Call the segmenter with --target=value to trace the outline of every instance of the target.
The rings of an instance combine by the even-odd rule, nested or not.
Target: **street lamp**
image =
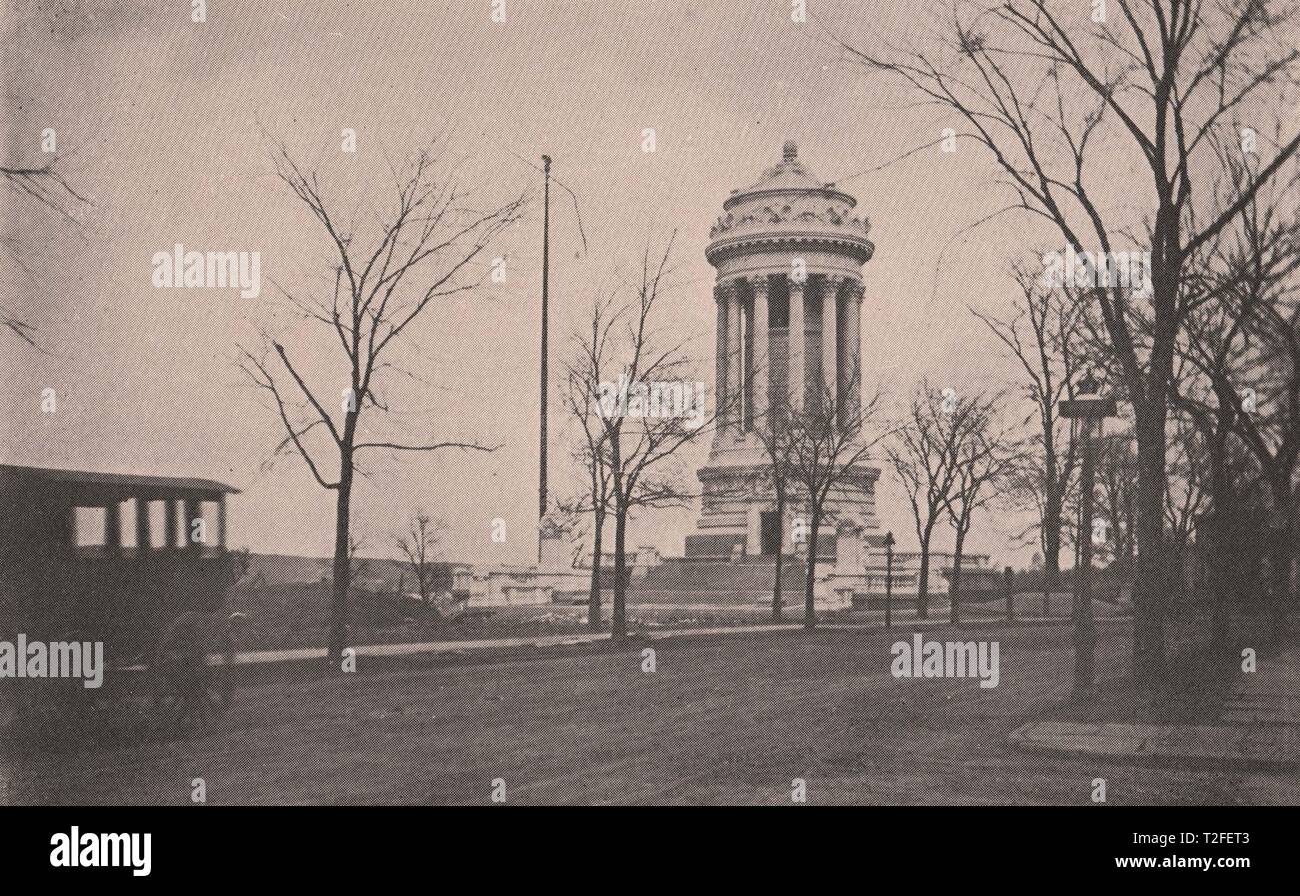
[[[887,628],[892,627],[892,572],[893,550],[895,539],[891,531],[887,531],[883,542],[886,552],[886,581],[885,586],[886,596],[885,619]]]
[[[1078,528],[1076,535],[1079,562],[1076,569],[1073,613],[1075,652],[1075,697],[1084,697],[1092,692],[1094,685],[1094,657],[1096,634],[1092,610],[1091,584],[1093,501],[1095,485],[1096,451],[1103,419],[1117,415],[1115,398],[1100,395],[1100,386],[1090,372],[1078,382],[1076,398],[1059,403],[1062,417],[1081,421],[1078,435],[1082,443],[1081,495]]]

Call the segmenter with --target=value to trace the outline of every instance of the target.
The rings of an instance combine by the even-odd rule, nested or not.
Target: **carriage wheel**
[[[224,714],[231,705],[236,687],[233,668],[234,658],[234,646],[227,642],[212,664],[207,665],[206,696],[218,715]]]
[[[235,654],[234,640],[228,631],[217,633],[214,644],[202,627],[196,630],[191,618],[188,629],[180,623],[192,614],[183,614],[164,636],[154,659],[154,708],[161,722],[172,728],[191,728],[196,731],[203,729],[215,718],[224,714],[232,702],[234,691],[233,665]]]
[[[214,717],[222,713],[228,703],[224,690],[215,680],[212,667],[190,660],[160,662],[156,668],[153,706],[159,722],[165,729],[202,731]]]

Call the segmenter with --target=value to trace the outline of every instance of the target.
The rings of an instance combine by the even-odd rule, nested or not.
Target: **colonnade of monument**
[[[790,408],[797,410],[823,394],[814,378],[824,376],[826,394],[835,394],[841,417],[855,413],[860,399],[860,324],[863,284],[857,277],[834,274],[813,274],[800,278],[786,274],[758,274],[720,279],[714,287],[717,306],[717,372],[719,406],[727,409],[721,425],[734,432],[749,431],[765,416],[770,404],[769,377],[774,368],[784,370]],[[810,299],[815,296],[820,299],[820,361],[806,350]],[[771,297],[778,292],[788,295],[788,327],[771,326]],[[771,336],[775,331],[787,334],[785,356],[772,365]]]

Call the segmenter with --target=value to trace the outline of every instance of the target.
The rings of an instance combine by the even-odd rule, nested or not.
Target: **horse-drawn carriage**
[[[234,651],[224,594],[241,572],[225,547],[226,498],[239,490],[211,480],[100,473],[0,465],[0,641],[11,642],[20,633],[27,644],[102,644],[103,692],[85,694],[99,701],[144,693],[151,707],[180,718],[204,717],[213,706],[224,708],[231,695],[229,667]],[[21,706],[24,695],[14,682],[1,682],[14,690]],[[69,682],[58,693],[69,694],[82,683]]]

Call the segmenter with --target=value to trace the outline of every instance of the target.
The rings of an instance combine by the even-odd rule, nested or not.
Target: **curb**
[[[1093,759],[1130,764],[1154,762],[1237,768],[1248,766],[1279,768],[1300,767],[1300,730],[1284,728],[1246,728],[1230,726],[1171,726],[1079,723],[1069,722],[1032,722],[1009,734],[1010,743],[1022,751],[1070,758]]]

